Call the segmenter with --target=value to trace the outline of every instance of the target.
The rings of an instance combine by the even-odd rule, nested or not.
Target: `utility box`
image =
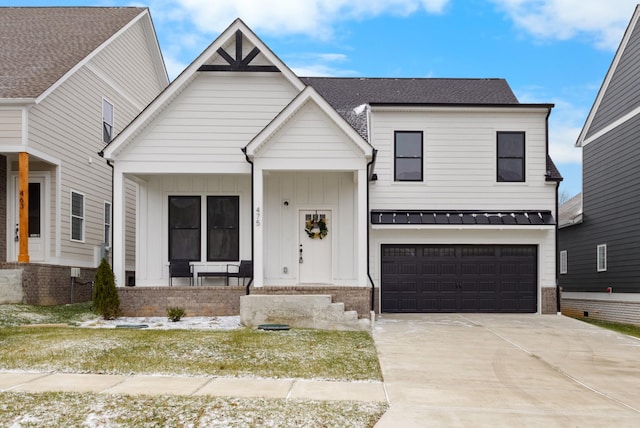
[[[74,278],[79,278],[80,276],[80,268],[74,267],[72,268],[71,269],[71,277]]]

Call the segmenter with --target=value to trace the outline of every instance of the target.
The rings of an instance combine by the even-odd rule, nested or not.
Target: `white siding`
[[[355,223],[357,206],[356,197],[356,186],[353,173],[343,172],[339,173],[292,173],[270,174],[265,177],[265,212],[264,216],[265,238],[265,285],[290,285],[297,284],[298,266],[298,248],[300,235],[304,231],[298,220],[299,210],[331,210],[331,221],[328,232],[332,234],[333,254],[333,279],[335,284],[357,285],[357,228]],[[288,201],[288,206],[284,206],[284,201]],[[283,273],[286,266],[288,273]]]
[[[125,192],[127,201],[125,209],[125,218],[126,220],[125,225],[126,229],[125,256],[126,261],[125,262],[126,270],[131,271],[135,270],[135,248],[136,250],[135,241],[136,213],[137,189],[137,184],[129,180],[125,180],[125,184],[126,188]]]
[[[50,262],[86,266],[94,266],[96,262],[95,252],[103,240],[103,221],[104,201],[111,201],[111,168],[97,155],[104,147],[102,140],[102,98],[106,97],[114,106],[114,134],[119,133],[162,88],[163,83],[157,80],[158,73],[145,50],[147,46],[141,29],[143,24],[139,22],[124,33],[119,39],[103,50],[86,65],[78,70],[29,111],[29,146],[53,157],[62,159],[60,193],[55,195],[56,186],[50,189],[52,204],[60,200],[60,257],[50,258]],[[70,242],[70,188],[85,195],[86,234],[84,243]],[[125,76],[144,76],[145,83],[128,85]],[[56,212],[53,206],[50,212],[55,216]],[[50,223],[56,224],[55,218]]]
[[[357,152],[357,147],[343,131],[314,103],[308,102],[287,122],[286,126],[276,133],[258,155],[262,158],[287,159],[300,159],[307,163],[320,159],[326,160],[351,158],[356,159],[363,159],[363,154]]]
[[[132,141],[122,154],[118,155],[118,162],[137,162],[147,165],[158,163],[171,164],[174,172],[192,172],[200,167],[212,172],[222,166],[228,171],[250,171],[241,149],[287,105],[296,94],[295,88],[279,73],[238,73],[200,72],[184,91],[159,114],[143,133]]]
[[[14,146],[22,144],[22,109],[6,109],[2,108],[0,111],[0,147],[10,145]]]
[[[555,183],[545,183],[546,164],[545,141],[545,112],[473,112],[469,111],[389,112],[374,111],[372,119],[372,141],[378,152],[375,170],[379,179],[371,185],[371,209],[395,209],[504,210],[508,209],[519,210],[528,209],[555,210]],[[498,183],[496,179],[496,131],[525,131],[525,167],[526,183]],[[394,131],[423,131],[423,182],[394,182]]]
[[[206,196],[215,195],[223,195],[240,196],[240,259],[251,259],[251,192],[250,175],[220,175],[169,175],[145,177],[147,181],[139,183],[139,213],[138,230],[139,234],[136,263],[136,285],[153,286],[168,285],[168,197],[175,195],[193,195],[202,197],[203,220],[206,219]],[[206,262],[206,229],[203,227],[201,262],[194,262],[195,271],[226,268],[226,262]],[[131,236],[126,236],[127,243],[131,242]]]

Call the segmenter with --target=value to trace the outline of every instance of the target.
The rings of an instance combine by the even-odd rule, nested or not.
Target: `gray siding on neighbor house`
[[[583,148],[583,223],[575,226],[559,229],[559,251],[568,250],[568,273],[560,276],[560,284],[565,291],[597,291],[604,292],[608,286],[619,292],[640,292],[640,214],[640,148],[637,137],[640,133],[640,117],[636,116]],[[596,247],[601,244],[607,244],[607,272],[596,272]]]
[[[595,133],[640,105],[640,85],[637,85],[637,78],[640,71],[640,26],[636,26],[633,31],[626,47],[618,63],[614,73],[603,97],[586,136],[588,138]]]

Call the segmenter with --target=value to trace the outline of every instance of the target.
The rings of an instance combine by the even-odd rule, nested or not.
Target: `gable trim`
[[[164,90],[132,121],[121,132],[102,152],[103,157],[109,160],[114,160],[114,156],[122,149],[127,146],[137,133],[146,127],[149,122],[174,98],[196,77],[201,66],[215,54],[229,38],[239,31],[253,43],[269,61],[277,66],[279,71],[297,90],[302,91],[305,87],[304,83],[282,62],[242,20],[238,18],[226,29]]]
[[[253,158],[264,146],[289,120],[295,116],[300,109],[310,101],[314,103],[320,108],[323,113],[327,115],[332,122],[336,124],[339,128],[362,152],[367,159],[371,158],[373,154],[373,147],[368,143],[347,123],[345,119],[336,112],[319,94],[313,87],[307,86],[304,90],[285,107],[272,121],[251,140],[243,150],[248,157]]]
[[[250,65],[251,61],[261,52],[259,48],[254,46],[251,52],[246,57],[242,58],[242,32],[238,29],[235,34],[235,58],[231,57],[227,51],[222,47],[218,48],[217,53],[229,64],[225,65],[202,65],[197,71],[239,71],[262,72],[278,72],[279,70],[277,66],[259,65]]]
[[[640,5],[637,5],[629,24],[626,29],[624,35],[606,75],[603,83],[599,90],[595,101],[590,111],[588,116],[575,144],[576,147],[582,147],[595,139],[593,136],[585,140],[587,134],[598,110],[623,54],[640,17]],[[616,126],[637,114],[633,112],[625,115],[625,119]],[[613,129],[610,125],[605,128]],[[620,122],[621,119],[613,123]],[[598,132],[598,134],[603,135],[599,133],[605,129]]]

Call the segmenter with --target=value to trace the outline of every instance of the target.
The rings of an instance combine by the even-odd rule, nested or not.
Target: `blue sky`
[[[172,79],[201,52],[237,17],[242,18],[271,49],[299,75],[366,77],[453,77],[506,78],[520,102],[556,104],[549,121],[551,155],[565,178],[560,189],[569,197],[581,191],[581,152],[574,144],[603,80],[638,0],[615,0],[615,7],[603,0],[118,0],[57,1],[0,0],[1,6],[147,6],[150,10],[169,74]]]

